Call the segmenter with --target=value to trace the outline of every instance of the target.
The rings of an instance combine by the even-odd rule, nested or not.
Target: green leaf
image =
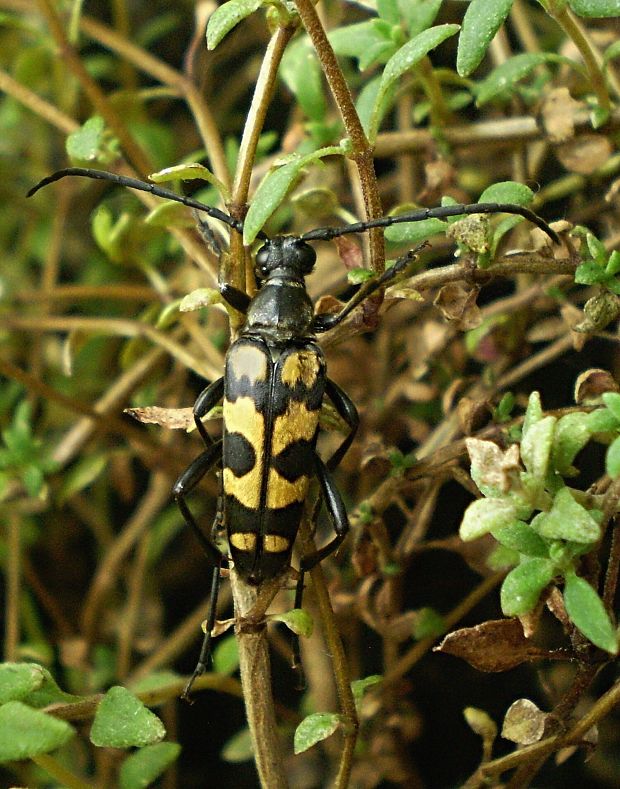
[[[373,278],[374,276],[373,272],[368,269],[362,268],[354,268],[347,272],[347,279],[350,284],[355,285],[359,285],[364,283]]]
[[[612,654],[618,654],[618,638],[614,627],[605,609],[603,602],[594,589],[585,579],[581,578],[574,573],[570,573],[565,576],[564,600],[567,612],[574,625],[596,646]]]
[[[544,481],[548,471],[557,418],[553,416],[547,416],[530,426],[528,430],[524,432],[521,444],[521,457],[527,470],[540,481]]]
[[[445,618],[439,612],[429,607],[425,607],[418,610],[412,633],[414,639],[419,640],[427,638],[435,638],[446,632],[447,627]]]
[[[609,476],[614,479],[620,475],[620,435],[612,443],[607,450],[605,463],[606,467],[606,471]]]
[[[327,146],[303,157],[299,157],[268,173],[258,186],[244,222],[244,244],[249,245],[253,242],[267,220],[280,204],[299,175],[303,167],[309,163],[329,155],[343,155],[343,148],[338,146]]]
[[[361,702],[366,691],[368,688],[375,686],[383,681],[383,675],[371,675],[351,682],[351,688],[356,707]]]
[[[229,0],[215,10],[208,20],[206,37],[208,50],[213,50],[230,31],[240,22],[259,8],[262,4],[262,0]]]
[[[543,558],[532,558],[525,560],[511,571],[506,577],[501,588],[501,605],[503,613],[507,616],[517,616],[530,612],[536,605],[541,593],[554,577],[555,572],[553,563]]]
[[[178,744],[171,742],[162,742],[147,746],[128,756],[121,766],[119,774],[120,782],[120,789],[142,789],[152,784],[178,757],[182,747]]]
[[[39,683],[38,678],[35,685],[26,695],[12,696],[15,698],[19,698],[30,706],[38,709],[57,703],[71,703],[82,701],[82,697],[71,694],[61,690],[49,670],[36,663],[13,664],[8,663],[2,665],[7,667],[16,666],[24,667],[32,670],[35,676],[41,679]],[[25,669],[19,668],[20,673]],[[21,688],[24,687],[20,682]]]
[[[515,56],[506,61],[499,66],[495,67],[488,77],[476,86],[476,105],[481,106],[507,91],[514,91],[517,82],[530,74],[539,65],[549,62],[566,62],[567,59],[554,53],[546,53],[522,53]]]
[[[523,184],[513,181],[506,181],[496,183],[485,189],[478,199],[477,203],[508,203],[526,206],[530,204],[534,198],[534,193],[530,188]]]
[[[28,759],[52,751],[65,744],[75,733],[74,729],[66,722],[28,706],[19,701],[10,701],[0,707],[0,763]]]
[[[22,699],[42,685],[45,677],[44,670],[40,665],[33,663],[4,663],[0,665],[0,705],[9,701]]]
[[[532,521],[532,527],[544,538],[554,540],[565,540],[577,543],[591,543],[597,541],[600,536],[600,528],[597,522],[585,508],[575,500],[567,486],[560,489],[554,498],[551,510],[546,513],[541,513]]]
[[[315,713],[308,716],[300,723],[295,732],[294,739],[294,753],[297,754],[304,752],[319,742],[328,738],[344,723],[344,719],[342,715],[335,713]]]
[[[602,399],[605,405],[616,419],[620,420],[620,394],[615,392],[606,392],[602,394]]]
[[[608,47],[603,54],[603,63],[606,64],[611,60],[620,57],[620,40],[617,40]]]
[[[467,76],[475,70],[482,60],[490,43],[505,20],[515,0],[472,0],[468,6],[464,17],[462,29],[459,39],[456,64],[459,75],[463,77]]]
[[[328,38],[336,55],[356,58],[362,61],[367,58],[367,53],[372,51],[376,60],[380,59],[383,52],[388,52],[394,49],[394,43],[389,34],[391,27],[378,19],[347,26],[333,30],[329,33]]]
[[[165,168],[155,173],[149,174],[149,180],[155,183],[165,183],[180,180],[201,180],[207,182],[216,188],[226,201],[229,193],[227,189],[223,183],[206,167],[199,163],[186,163]]]
[[[403,19],[411,37],[415,36],[432,25],[441,7],[443,0],[397,0],[400,14]]]
[[[99,116],[93,116],[86,121],[79,129],[69,135],[66,141],[66,150],[68,155],[71,159],[91,161],[96,159],[100,151],[102,143],[105,127],[103,118]]]
[[[531,526],[522,521],[514,521],[513,523],[493,529],[492,534],[495,539],[501,544],[526,556],[548,558],[548,548],[545,542]]]
[[[295,40],[285,51],[280,67],[280,75],[291,91],[297,98],[302,109],[308,118],[318,122],[324,119],[326,111],[326,105],[323,84],[322,71],[315,52],[308,37],[306,36]]]
[[[592,260],[588,260],[578,265],[574,275],[574,279],[577,284],[581,284],[590,285],[600,283],[604,283],[608,276],[604,268],[598,263]]]
[[[620,429],[620,419],[613,414],[608,408],[600,408],[587,415],[586,425],[590,432],[595,433],[601,433],[615,431]]]
[[[377,10],[379,17],[390,23],[392,25],[396,25],[400,22],[398,5],[396,0],[376,0]]]
[[[250,731],[248,728],[244,728],[231,737],[225,744],[222,750],[221,755],[223,760],[232,763],[240,763],[251,760],[254,755],[254,748]]]
[[[591,435],[591,431],[588,426],[588,413],[576,412],[561,417],[557,422],[553,438],[552,461],[555,471],[564,476],[572,473],[572,463],[576,456],[588,442]]]
[[[313,626],[313,620],[310,614],[305,610],[300,608],[296,608],[280,614],[269,615],[269,619],[273,621],[278,621],[283,623],[294,633],[299,636],[308,637],[312,636]]]
[[[377,76],[366,83],[358,96],[356,103],[356,109],[365,132],[368,136],[372,125],[375,129],[379,128],[393,101],[397,86],[396,84],[383,93],[381,99],[377,101],[378,92],[381,86],[381,77]]]
[[[608,18],[620,16],[620,8],[617,0],[568,0],[568,4],[577,15],[587,18]]]
[[[117,748],[140,747],[158,742],[165,736],[165,728],[160,719],[152,712],[137,698],[123,687],[116,686],[109,689],[98,706],[90,733],[90,740],[95,746]]]
[[[425,56],[445,40],[457,33],[461,26],[454,24],[446,24],[430,28],[420,33],[402,47],[389,59],[382,74],[380,86],[374,107],[378,108],[385,94],[403,74],[412,68]],[[373,136],[377,124],[373,124]]]
[[[508,525],[517,519],[517,511],[513,503],[503,498],[484,498],[472,502],[465,511],[459,531],[460,536],[463,541],[470,541],[476,539],[493,530]]]
[[[155,671],[131,683],[131,692],[136,695],[148,693],[154,693],[171,685],[179,683],[183,678],[181,675],[171,670],[166,669]]]
[[[148,213],[144,219],[144,223],[152,227],[174,228],[182,228],[195,227],[195,221],[191,215],[183,205],[174,201],[165,201],[160,203]]]
[[[542,419],[543,415],[542,407],[539,393],[535,391],[530,394],[528,401],[528,404],[524,418],[522,430],[523,436],[527,433],[531,426]]]
[[[217,645],[213,651],[213,670],[217,673],[226,676],[232,675],[239,667],[239,654],[236,636],[233,634],[218,640]]]
[[[62,487],[58,495],[58,499],[59,503],[64,503],[74,495],[83,490],[98,478],[105,468],[108,462],[108,455],[103,453],[95,453],[81,458],[65,477]]]
[[[414,246],[435,235],[444,233],[449,226],[447,222],[443,220],[435,218],[431,218],[415,222],[405,222],[390,226],[385,231],[385,238],[392,243],[401,244],[410,244]]]

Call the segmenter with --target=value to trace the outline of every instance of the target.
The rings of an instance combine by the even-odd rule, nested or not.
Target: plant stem
[[[71,45],[66,35],[60,18],[51,0],[38,0],[38,4],[48,23],[51,32],[60,50],[62,56],[66,61],[70,70],[77,78],[96,111],[102,116],[110,128],[118,138],[125,153],[139,173],[143,176],[147,175],[152,169],[148,158],[142,149],[135,141],[127,129],[126,125],[87,71],[76,51]]]
[[[21,561],[20,518],[16,512],[12,512],[8,517],[7,532],[7,544],[6,589],[5,612],[6,616],[5,629],[4,660],[9,662],[17,660],[17,649],[19,641],[19,625],[21,573]]]
[[[352,144],[352,152],[351,157],[357,166],[368,220],[382,215],[382,208],[373,163],[373,153],[358,116],[349,90],[333,50],[311,0],[295,0],[298,11],[319,58],[328,83],[338,107],[348,135]],[[385,260],[384,255],[383,234],[372,229],[369,234],[370,248],[370,263],[372,271],[379,273],[384,270]]]
[[[68,770],[53,757],[48,754],[41,754],[32,757],[32,761],[56,779],[61,786],[67,789],[92,789],[92,785],[86,782]]]
[[[231,199],[228,205],[231,215],[242,220],[245,215],[251,176],[258,143],[268,108],[274,93],[277,77],[277,72],[286,47],[296,28],[292,26],[278,27],[269,43],[263,59],[242,136]],[[250,271],[246,277],[246,267],[240,264],[234,265],[237,261],[241,263],[245,261],[245,255],[241,239],[238,234],[233,233],[231,237],[231,255],[223,256],[220,277],[221,282],[228,282],[239,289],[247,290],[247,279],[253,279]],[[243,317],[239,316],[238,324],[242,322]]]
[[[235,608],[235,630],[239,651],[240,673],[247,719],[253,746],[253,755],[261,785],[265,789],[286,789],[288,783],[284,766],[280,738],[277,727],[273,697],[268,644],[264,619],[264,612],[281,584],[281,578],[263,585],[259,591],[240,580],[233,569],[230,576]]]
[[[80,24],[81,30],[92,38],[134,65],[144,73],[150,76],[184,96],[195,120],[207,151],[213,172],[226,186],[230,188],[230,177],[219,130],[206,102],[189,78],[172,68],[166,63],[125,38],[109,27],[87,16],[83,16]]]
[[[601,60],[600,56],[584,28],[567,6],[557,9],[553,9],[553,4],[548,4],[552,6],[547,10],[573,42],[581,54],[589,77],[591,86],[597,96],[600,107],[607,111],[611,110],[611,103],[601,66]]]
[[[353,759],[359,726],[356,709],[351,687],[351,680],[346,656],[332,607],[322,567],[318,564],[310,572],[315,596],[320,613],[320,619],[327,649],[331,657],[337,694],[341,713],[347,720],[347,725],[343,733],[344,743],[340,759],[338,771],[334,784],[337,789],[345,789],[349,783],[353,763]],[[301,542],[304,553],[315,549],[314,542],[310,537],[306,526],[302,527]]]

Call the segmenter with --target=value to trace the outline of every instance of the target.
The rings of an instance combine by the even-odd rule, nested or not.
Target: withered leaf
[[[555,151],[558,159],[567,170],[583,175],[589,175],[607,162],[612,152],[611,142],[602,134],[588,133],[584,134],[558,146]]]
[[[574,116],[581,104],[570,96],[568,88],[562,87],[551,90],[544,101],[541,114],[544,126],[550,141],[554,143],[560,143],[569,140],[574,134]]]
[[[462,658],[475,668],[485,672],[499,672],[506,671],[525,662],[548,657],[548,652],[533,645],[524,637],[522,628],[518,620],[512,619],[503,620],[491,620],[470,628],[463,628],[448,634],[435,649],[436,650]]]
[[[512,704],[505,715],[501,733],[502,737],[520,745],[527,745],[537,742],[542,738],[548,714],[540,710],[535,703],[522,697]]]
[[[497,489],[504,493],[514,488],[521,468],[519,445],[513,444],[505,451],[493,442],[474,438],[467,438],[465,443],[470,457],[472,469],[472,475],[477,484]]]
[[[182,429],[189,430],[195,427],[193,415],[193,410],[191,407],[181,408],[168,408],[153,406],[148,407],[125,408],[124,412],[140,422],[147,424],[155,424],[172,429]]]
[[[575,402],[579,405],[586,405],[600,402],[601,395],[606,392],[618,392],[619,388],[611,373],[606,370],[599,368],[591,368],[578,375],[575,385],[574,396]]]
[[[435,306],[439,309],[446,320],[457,323],[458,327],[463,330],[468,330],[478,327],[482,321],[481,314],[476,302],[479,289],[474,287],[470,287],[460,282],[446,284],[441,288],[434,301]]]
[[[347,270],[363,267],[363,254],[361,249],[355,241],[347,236],[343,236],[335,238],[334,240],[337,247],[339,256]]]

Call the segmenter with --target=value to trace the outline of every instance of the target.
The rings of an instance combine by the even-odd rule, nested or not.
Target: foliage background
[[[170,210],[149,217],[134,194],[67,180],[27,201],[24,194],[39,178],[68,163],[65,138],[96,113],[106,120],[94,137],[98,164],[109,168],[133,164],[143,175],[183,161],[205,161],[218,173],[233,166],[268,35],[263,10],[246,18],[210,53],[202,45],[207,3],[89,3],[87,8],[34,0],[0,0],[0,139],[2,283],[0,420],[18,442],[2,473],[2,558],[5,575],[5,659],[38,661],[49,667],[63,689],[83,696],[150,677],[164,702],[158,709],[171,739],[183,744],[180,759],[162,780],[164,786],[257,785],[250,761],[235,761],[231,738],[244,728],[244,712],[227,635],[192,707],[178,702],[179,676],[194,668],[200,624],[207,609],[208,567],[169,497],[173,481],[199,451],[196,435],[137,425],[121,414],[127,406],[187,407],[220,369],[228,337],[228,317],[217,308],[179,314],[179,299],[197,288],[215,286],[218,262],[198,237],[189,214]],[[475,493],[460,436],[478,431],[506,389],[515,393],[517,416],[534,388],[548,410],[571,405],[574,381],[587,368],[603,367],[617,374],[615,321],[578,338],[571,331],[590,292],[569,285],[555,270],[552,279],[522,273],[492,281],[478,299],[484,321],[480,330],[473,303],[434,307],[436,289],[403,301],[383,315],[372,335],[354,334],[328,346],[329,374],[350,393],[362,412],[363,428],[338,477],[355,525],[347,548],[326,571],[353,678],[396,671],[399,679],[364,708],[357,782],[448,787],[464,781],[480,762],[480,738],[465,724],[463,708],[477,706],[499,723],[512,701],[526,696],[548,711],[572,681],[574,670],[568,662],[546,662],[484,675],[455,657],[430,652],[423,631],[464,604],[458,627],[501,617],[496,578],[484,563],[491,545],[464,545],[456,536],[463,512]],[[437,204],[444,194],[468,203],[493,181],[519,180],[536,190],[536,211],[588,227],[611,249],[618,247],[618,77],[611,57],[608,64],[607,108],[591,79],[564,62],[539,63],[484,104],[471,101],[474,88],[514,55],[534,51],[578,59],[565,29],[536,2],[514,0],[509,19],[478,70],[466,77],[455,74],[456,39],[448,40],[406,78],[376,140],[376,166],[383,205]],[[300,77],[289,62],[288,86],[278,83],[266,117],[250,191],[280,155],[336,144],[344,135],[327,89],[290,91]],[[309,169],[301,187],[272,217],[269,232],[343,222],[364,212],[352,168],[335,156]],[[272,631],[274,690],[290,753],[293,727],[310,711],[336,709],[324,647],[318,640],[303,650],[310,692],[302,697],[294,688],[286,636]],[[613,713],[601,726],[599,748],[587,763],[580,753],[561,765],[546,764],[539,786],[613,786],[618,772],[618,722]],[[113,785],[123,752],[92,748],[84,735],[62,751],[59,761],[92,785]],[[347,293],[342,259],[361,264],[358,251],[325,248],[310,287],[313,297]],[[292,786],[317,786],[340,746],[330,740],[301,756],[286,758]],[[355,96],[386,60],[397,22],[386,24],[385,49],[359,73],[359,55],[342,61]],[[382,517],[366,523],[363,504],[394,474],[403,480]],[[591,43],[602,53],[617,41],[618,19],[580,20]],[[369,19],[365,9],[332,2],[320,10],[329,29]],[[602,475],[604,449],[590,444],[579,460],[583,490]],[[49,778],[23,761],[3,779],[47,787]],[[464,3],[418,3],[438,8],[437,24],[462,23]],[[613,666],[606,668],[582,695],[583,708],[611,686]],[[208,521],[215,505],[216,481],[209,479],[194,506]],[[450,264],[453,244],[440,236],[423,264]],[[430,473],[407,476],[412,451],[424,445]],[[562,631],[549,617],[541,627],[544,647],[562,644]],[[575,129],[561,129],[548,97],[554,90],[560,118],[576,117]],[[523,225],[506,248],[528,248],[532,242]],[[591,129],[591,115],[604,109],[608,123],[596,132]],[[74,43],[62,52],[58,23]],[[221,617],[230,616],[230,596],[222,592]],[[353,49],[353,35],[345,32],[339,49]],[[290,608],[291,596],[283,592],[275,607]],[[477,604],[481,576],[492,579]],[[207,203],[218,200],[212,187],[200,194]],[[494,757],[513,750],[498,740]],[[324,204],[328,197],[336,208],[328,218]],[[447,463],[440,449],[454,450]]]

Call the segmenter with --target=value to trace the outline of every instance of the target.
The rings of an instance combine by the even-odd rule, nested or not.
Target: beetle
[[[221,503],[215,523],[225,528],[230,558],[240,578],[255,587],[282,574],[288,568],[312,477],[316,478],[335,535],[326,544],[301,558],[294,607],[301,607],[304,575],[339,547],[350,529],[346,509],[332,475],[352,443],[359,424],[358,410],[345,392],[327,376],[324,356],[315,336],[340,324],[359,304],[405,270],[416,253],[408,253],[381,276],[366,283],[337,314],[316,315],[304,282],[315,266],[316,254],[310,243],[398,223],[482,213],[508,213],[521,215],[538,226],[557,243],[558,236],[540,217],[521,205],[486,203],[428,208],[339,227],[320,227],[299,236],[281,235],[270,238],[259,232],[263,244],[254,257],[259,288],[253,298],[226,283],[220,285],[222,299],[245,316],[245,323],[226,354],[224,374],[201,391],[193,407],[193,418],[206,448],[179,477],[172,490],[185,521],[197,536],[213,568],[211,602],[199,661],[183,693],[186,698],[195,679],[207,669],[222,565],[231,563],[212,537],[202,532],[185,499],[217,464],[222,466]],[[233,230],[243,232],[243,223],[220,210],[155,185],[104,171],[73,167],[49,175],[28,192],[29,197],[48,184],[70,175],[105,180],[181,203],[227,224]],[[348,433],[328,460],[322,460],[316,450],[321,404],[327,396],[348,428]],[[210,438],[202,419],[223,400],[223,435],[217,442]]]

